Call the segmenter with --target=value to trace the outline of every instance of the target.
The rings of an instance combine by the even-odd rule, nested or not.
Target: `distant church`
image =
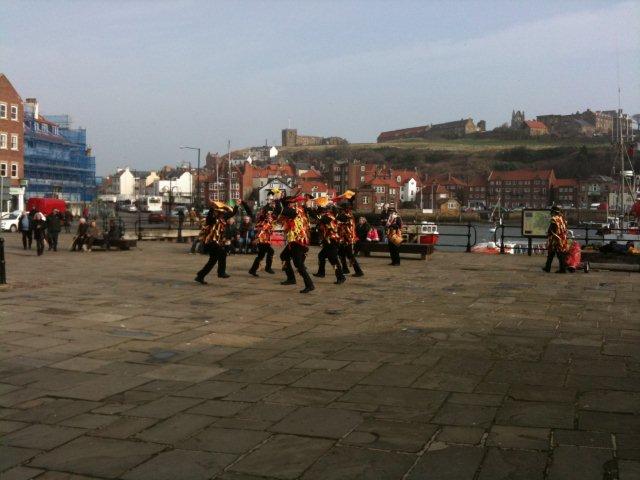
[[[512,114],[510,128],[518,130],[523,128],[525,120],[525,112],[523,111],[512,111]]]

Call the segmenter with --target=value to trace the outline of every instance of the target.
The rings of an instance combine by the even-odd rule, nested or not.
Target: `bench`
[[[120,250],[128,250],[137,246],[137,240],[121,238],[117,240],[112,240],[110,243],[110,248],[116,248]],[[104,249],[105,247],[105,243],[103,238],[97,238],[93,240],[92,249],[94,249],[97,247]]]
[[[427,255],[431,255],[433,253],[434,249],[433,245],[428,244],[410,243],[400,243],[399,250],[400,254],[407,253],[420,255],[421,260],[425,260]],[[371,252],[383,252],[388,254],[388,244],[385,243],[369,242],[366,251],[363,249],[364,256],[369,257]]]

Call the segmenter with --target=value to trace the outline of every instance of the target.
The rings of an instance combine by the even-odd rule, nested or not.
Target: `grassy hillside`
[[[451,173],[466,177],[486,173],[491,170],[510,170],[522,168],[544,169],[553,168],[559,177],[573,177],[584,178],[594,174],[611,174],[612,152],[607,140],[595,139],[580,140],[574,139],[499,139],[466,138],[451,140],[410,140],[386,143],[354,144],[342,146],[289,147],[280,149],[285,158],[309,161],[319,166],[323,163],[338,159],[352,160],[357,159],[363,162],[388,163],[397,168],[417,168],[428,173]]]

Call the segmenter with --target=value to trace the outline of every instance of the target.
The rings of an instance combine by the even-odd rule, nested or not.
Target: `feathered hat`
[[[354,199],[356,192],[347,189],[344,193],[333,198],[333,202],[342,208],[348,208],[352,207]]]
[[[210,204],[214,211],[224,212],[225,211],[231,212],[233,210],[230,206],[225,203],[218,201],[211,201]]]

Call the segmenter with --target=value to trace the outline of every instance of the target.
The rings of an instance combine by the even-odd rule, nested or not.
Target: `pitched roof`
[[[528,128],[533,129],[541,129],[545,130],[547,129],[546,125],[542,122],[537,120],[525,120],[525,124]]]
[[[554,181],[554,186],[559,187],[569,187],[567,186],[577,187],[578,183],[576,179],[571,178],[567,179],[556,178],[555,183]]]
[[[520,169],[522,170],[500,171],[492,171],[489,176],[488,180],[490,181],[501,180],[499,181],[508,180],[534,180],[538,179],[547,180],[554,174],[553,170],[530,170]]]
[[[298,187],[305,193],[310,193],[315,190],[321,192],[328,192],[329,188],[327,184],[323,182],[319,181],[310,180],[308,181],[303,181],[299,183]]]
[[[379,134],[378,140],[386,140],[404,137],[418,136],[424,133],[430,129],[430,126],[426,125],[424,126],[412,127],[390,131],[386,131]]]
[[[322,178],[322,177],[321,173],[316,170],[311,169],[299,175],[300,179],[307,179],[309,180],[314,179],[318,179]]]

